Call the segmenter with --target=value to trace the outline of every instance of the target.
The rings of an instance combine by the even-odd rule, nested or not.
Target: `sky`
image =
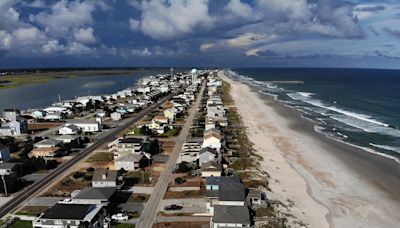
[[[324,67],[383,68],[400,69],[400,0],[206,0],[99,0],[95,1],[73,0],[52,1],[38,0],[0,0],[0,68],[73,67],[171,67]]]

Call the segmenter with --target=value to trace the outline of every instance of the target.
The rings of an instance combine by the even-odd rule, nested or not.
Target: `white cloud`
[[[148,48],[144,48],[142,49],[133,49],[131,50],[131,54],[135,56],[148,56],[152,55],[152,53]]]
[[[129,29],[132,31],[138,31],[140,28],[140,21],[136,20],[132,18],[130,18],[129,21]]]
[[[156,0],[154,1],[144,1],[139,5],[135,4],[135,7],[139,8],[142,12],[141,19],[141,31],[146,35],[156,39],[168,39],[180,37],[194,32],[198,29],[203,28],[212,27],[213,20],[208,13],[208,0],[184,1],[167,1]]]
[[[215,47],[216,44],[212,43],[203,43],[202,45],[201,43],[200,49],[201,51],[205,51],[210,49],[214,47]]]
[[[45,27],[46,32],[53,36],[68,36],[73,29],[84,27],[93,24],[93,19],[92,14],[96,8],[95,1],[74,1],[70,2],[63,0],[52,5],[49,11],[44,11],[36,15],[31,15],[30,20],[38,23]]]
[[[2,31],[0,29],[0,49],[4,49],[7,50],[11,49],[11,46],[13,38],[11,35],[12,34],[6,33],[8,32]]]
[[[79,42],[88,44],[91,43],[95,43],[96,41],[96,39],[93,33],[94,32],[93,28],[89,27],[87,28],[81,28],[77,31],[76,31],[74,35],[74,39]]]
[[[42,51],[45,53],[54,53],[59,52],[64,50],[64,45],[60,44],[58,40],[51,40],[42,46]]]
[[[46,4],[44,0],[35,0],[31,2],[23,2],[23,6],[34,8],[45,8],[46,6]]]
[[[252,16],[252,7],[247,4],[240,1],[242,0],[230,0],[230,2],[226,5],[225,9],[226,9],[232,13],[239,16],[244,18],[248,18]]]
[[[72,42],[66,47],[65,52],[66,54],[73,55],[81,55],[90,54],[94,52],[95,50],[81,43],[76,42]]]

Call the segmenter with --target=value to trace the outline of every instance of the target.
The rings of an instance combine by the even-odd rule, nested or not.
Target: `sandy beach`
[[[398,227],[400,223],[400,190],[399,166],[392,161],[351,146],[329,139],[314,131],[314,124],[300,117],[300,112],[282,105],[271,97],[264,96],[253,90],[247,85],[230,79],[220,71],[219,75],[221,79],[231,84],[231,94],[239,113],[242,117],[249,139],[254,145],[256,152],[264,158],[260,167],[271,175],[269,186],[273,192],[271,195],[288,204],[292,204],[288,211],[309,227]]]

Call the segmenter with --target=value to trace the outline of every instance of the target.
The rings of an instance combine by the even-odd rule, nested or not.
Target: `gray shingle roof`
[[[75,199],[94,199],[105,200],[109,200],[116,190],[116,188],[114,187],[106,187],[102,188],[92,187],[86,187],[80,191],[79,192],[76,196],[72,197]]]
[[[122,156],[121,156],[114,160],[121,162],[141,162],[139,161],[143,158],[143,154],[139,154],[135,153],[136,154],[130,154]]]
[[[221,182],[219,186],[218,195],[219,193],[219,200],[222,201],[237,201],[244,202],[246,198],[246,196],[245,187],[243,183],[225,182]]]
[[[232,223],[249,225],[251,223],[249,211],[247,207],[248,206],[231,206],[219,205],[215,205],[214,208],[214,215],[213,219],[212,219],[214,223]]]
[[[115,170],[98,169],[94,171],[92,181],[116,181],[117,177],[117,171]],[[105,179],[103,179],[103,174],[105,174]]]

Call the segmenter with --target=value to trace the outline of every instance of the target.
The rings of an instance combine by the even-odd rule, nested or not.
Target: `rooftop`
[[[231,206],[219,205],[215,205],[214,208],[214,215],[213,219],[212,219],[214,223],[229,223],[244,224],[248,225],[251,223],[249,211],[247,207],[245,206]]]
[[[117,171],[115,170],[100,169],[96,169],[93,174],[92,182],[93,181],[116,181],[117,177]]]
[[[55,204],[54,206],[50,208],[46,211],[44,213],[41,217],[43,219],[60,219],[79,220],[83,220],[86,216],[88,214],[95,209],[96,209],[96,205],[92,205],[72,204]]]
[[[77,194],[72,198],[77,199],[100,199],[109,200],[116,190],[116,188],[112,187],[96,188],[98,187],[85,187],[84,189],[80,190],[78,194]]]

